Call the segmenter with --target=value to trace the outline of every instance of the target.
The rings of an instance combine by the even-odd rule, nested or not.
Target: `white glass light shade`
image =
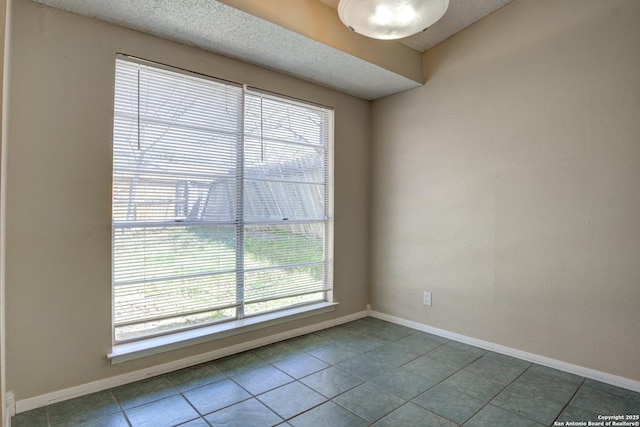
[[[342,22],[353,31],[372,38],[389,40],[407,37],[424,30],[439,20],[445,13],[449,4],[449,0],[340,0],[338,7],[338,13]]]

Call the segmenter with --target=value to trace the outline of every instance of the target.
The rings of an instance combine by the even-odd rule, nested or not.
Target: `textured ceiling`
[[[360,55],[346,52],[261,18],[254,16],[216,0],[109,0],[32,0],[39,3],[97,19],[252,63],[366,99],[374,99],[419,86],[420,82],[364,59]],[[404,39],[402,43],[420,52],[431,47],[510,1],[506,0],[451,0],[449,10],[441,20],[424,33]],[[334,8],[339,0],[319,0]]]

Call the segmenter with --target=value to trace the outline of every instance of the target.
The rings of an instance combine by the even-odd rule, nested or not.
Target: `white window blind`
[[[120,55],[116,61],[113,157],[113,297],[114,341],[121,342],[250,316],[330,299],[332,284],[332,249],[330,185],[330,151],[333,128],[333,112],[329,109],[125,57]]]

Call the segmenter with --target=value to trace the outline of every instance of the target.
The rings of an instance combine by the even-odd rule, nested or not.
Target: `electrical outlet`
[[[425,305],[430,306],[432,305],[431,298],[431,292],[426,292],[426,291],[424,292],[423,303]]]

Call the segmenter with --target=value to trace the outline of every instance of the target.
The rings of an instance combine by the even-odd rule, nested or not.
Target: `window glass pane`
[[[262,179],[276,181],[300,182],[321,184],[325,184],[325,153],[323,148],[306,145],[289,144],[277,141],[270,141],[248,136],[245,140],[245,177],[252,179]]]
[[[235,234],[233,226],[166,227],[125,228],[114,230],[114,321],[117,339],[123,339],[132,330],[144,332],[142,325],[131,327],[137,323],[145,323],[148,327],[169,329],[187,326],[191,322],[178,315],[187,313],[198,314],[209,312],[212,316],[198,316],[199,319],[218,320],[229,317],[228,313],[221,317],[215,314],[219,308],[237,305]]]
[[[246,132],[249,137],[261,138],[267,140],[275,140],[285,142],[324,147],[326,139],[328,110],[286,99],[276,99],[272,96],[256,93],[248,93],[246,99],[245,109]]]
[[[236,256],[235,251],[236,240],[234,226],[191,226],[116,228],[114,232],[114,241],[113,260],[117,267],[114,271],[114,285],[144,280],[148,281],[183,276],[214,274],[222,272],[235,271]]]
[[[256,270],[245,273],[245,284],[244,299],[246,303],[255,302],[270,299],[276,299],[288,296],[295,296],[318,292],[326,289],[323,279],[323,265],[319,263],[317,264],[301,267],[275,268]]]
[[[245,227],[245,253],[244,264],[246,270],[292,265],[316,264],[324,261],[324,223],[305,223],[303,224],[266,225],[253,225]]]
[[[226,133],[233,135],[237,132],[237,120],[242,110],[238,98],[241,93],[238,87],[197,77],[156,68],[140,66],[144,72],[140,74],[140,116],[143,121],[147,120],[156,123],[163,123],[180,128],[222,134]]]
[[[323,185],[307,184],[298,184],[268,181],[261,181],[245,180],[244,215],[246,221],[277,220],[321,220],[325,218],[324,199],[325,189]]]

